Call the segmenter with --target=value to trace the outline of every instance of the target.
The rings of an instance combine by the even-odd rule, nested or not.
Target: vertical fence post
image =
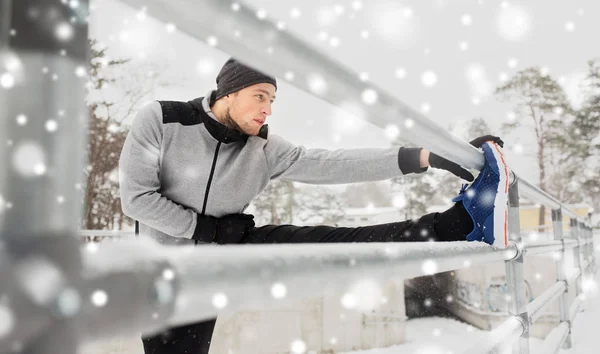
[[[593,268],[591,270],[595,275],[596,271],[596,251],[594,239],[594,232],[593,227],[591,223],[591,217],[590,219],[589,235],[590,237],[590,245],[592,257],[592,266]]]
[[[587,261],[587,266],[582,274],[582,280],[584,281],[588,281],[590,267],[589,266],[589,249],[588,236],[586,230],[585,224],[583,222],[579,221],[578,222],[578,232],[583,242],[585,242],[584,246],[583,247],[582,254],[583,260]]]
[[[580,269],[580,276],[576,278],[575,284],[576,292],[576,296],[579,296],[582,292],[582,281],[584,273],[584,269],[582,268],[582,264],[583,246],[581,246],[581,241],[577,224],[577,220],[574,218],[570,218],[570,237],[576,241],[577,241],[577,246],[573,248],[573,253],[574,267]]]
[[[524,258],[522,250],[522,242],[520,228],[519,205],[518,179],[515,178],[509,189],[508,227],[510,239],[516,243],[519,247],[519,252],[516,258],[505,262],[507,286],[507,291],[510,297],[509,306],[509,313],[521,320],[524,329],[523,334],[513,345],[512,352],[515,354],[529,354],[529,318],[527,312],[527,301],[525,288],[524,271]]]
[[[75,237],[79,225],[82,195],[76,190],[82,186],[87,117],[84,86],[88,60],[88,0],[67,3],[59,0],[0,0],[0,53],[11,65],[7,72],[0,71],[6,79],[0,89],[0,192],[7,208],[0,212],[0,290],[3,314],[8,311],[15,320],[9,332],[0,336],[0,348],[27,353],[76,353],[78,341],[76,321],[71,316],[82,304],[80,243]],[[67,312],[62,300],[68,299],[71,306]],[[45,280],[48,285],[41,290],[39,280]]]
[[[567,323],[569,329],[569,333],[563,344],[563,349],[569,349],[572,347],[571,334],[571,326],[569,310],[569,304],[568,293],[569,285],[567,282],[565,263],[566,250],[564,246],[563,224],[562,211],[561,209],[552,209],[552,218],[554,239],[561,242],[563,246],[562,250],[557,252],[555,259],[556,261],[556,273],[557,281],[561,281],[565,282],[567,290],[559,297],[559,309],[560,321]]]

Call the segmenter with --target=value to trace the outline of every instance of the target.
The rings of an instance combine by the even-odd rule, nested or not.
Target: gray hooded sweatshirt
[[[420,172],[417,149],[398,148],[370,149],[341,149],[337,150],[311,149],[295,145],[274,134],[268,134],[266,138],[246,135],[228,128],[216,120],[210,108],[214,94],[214,90],[205,97],[186,102],[153,102],[141,109],[134,120],[123,147],[119,162],[120,193],[123,212],[140,223],[140,234],[151,237],[165,244],[194,243],[192,238],[196,230],[197,214],[204,214],[216,217],[243,212],[254,198],[266,187],[269,181],[278,178],[310,184],[336,184],[384,180],[409,172]]]

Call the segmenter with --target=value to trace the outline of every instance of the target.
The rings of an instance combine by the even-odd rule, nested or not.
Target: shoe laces
[[[460,192],[459,190],[459,195],[461,195],[465,193],[467,188],[470,185],[468,184],[463,184],[461,187]]]

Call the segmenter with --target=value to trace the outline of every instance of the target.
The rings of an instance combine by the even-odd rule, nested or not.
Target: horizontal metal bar
[[[565,238],[563,239],[565,250],[572,249],[578,246],[579,246],[579,244],[577,240],[569,239]]]
[[[583,296],[579,294],[574,300],[571,306],[570,307],[569,312],[570,322],[573,323],[583,304]]]
[[[552,354],[558,353],[561,347],[568,335],[569,331],[569,327],[566,322],[562,322],[554,328],[547,336],[539,350],[535,353],[542,354]]]
[[[87,236],[98,237],[135,237],[135,233],[131,231],[114,230],[78,230],[77,234],[83,237]]]
[[[364,279],[375,280],[394,278],[407,278],[513,259],[519,254],[516,245],[512,242],[507,249],[500,250],[481,243],[454,242],[426,243],[368,243],[354,244],[258,245],[167,247],[152,242],[124,240],[119,242],[102,244],[92,253],[84,252],[85,269],[91,270],[90,280],[125,271],[143,276],[146,269],[156,269],[155,264],[167,264],[172,269],[171,273],[177,280],[177,287],[173,290],[176,301],[173,314],[166,320],[169,325],[178,325],[215,317],[221,310],[213,305],[212,300],[215,294],[222,294],[227,300],[227,311],[267,308],[284,300],[274,300],[270,290],[275,284],[282,283],[288,290],[285,301],[299,300],[322,294],[325,288],[344,290]],[[108,294],[112,302],[124,305],[130,302],[137,285],[124,283],[118,294]],[[153,308],[139,309],[152,314]],[[130,285],[131,291],[123,288]]]
[[[537,320],[543,313],[560,295],[566,291],[566,283],[563,281],[559,281],[545,291],[537,297],[531,302],[527,306],[527,311],[530,319],[530,323],[535,323]]]
[[[357,105],[367,113],[365,118],[375,125],[384,128],[391,125],[407,127],[402,137],[412,143],[430,150],[465,167],[478,170],[482,169],[484,161],[482,153],[427,117],[418,110],[414,109],[374,83],[361,80],[357,72],[324,54],[314,46],[302,40],[296,35],[286,30],[279,30],[274,19],[256,17],[256,11],[243,2],[232,12],[230,2],[219,0],[188,1],[180,0],[123,0],[123,2],[138,8],[145,7],[149,15],[166,23],[176,22],[178,29],[203,41],[212,36],[218,39],[216,47],[259,70],[281,78],[291,77],[285,73],[293,73],[294,79],[287,81],[296,87],[339,107],[350,101]],[[554,209],[562,208],[566,215],[577,215],[554,198],[523,179],[518,178],[521,192],[532,201],[542,203]],[[361,98],[367,89],[377,94],[375,102],[365,103]],[[312,78],[317,78],[318,82],[326,83],[318,90],[311,86]],[[266,48],[271,48],[273,54],[267,54]],[[511,180],[515,176],[511,172]]]
[[[531,243],[526,243],[524,247],[526,256],[527,255],[539,254],[546,253],[556,251],[561,251],[563,248],[562,241],[556,241],[552,240],[550,241]]]
[[[524,325],[518,317],[511,317],[495,329],[481,336],[479,340],[465,352],[462,354],[478,354],[494,352],[500,349],[506,348],[512,344],[516,340],[523,335],[525,329]]]

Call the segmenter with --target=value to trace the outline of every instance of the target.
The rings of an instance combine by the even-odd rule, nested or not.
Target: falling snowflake
[[[241,8],[239,3],[232,3],[231,7],[232,11],[235,11],[236,12],[240,10],[240,8]]]
[[[436,85],[437,81],[437,76],[434,71],[429,70],[425,72],[424,72],[421,78],[421,81],[424,86],[428,87],[432,87]]]
[[[520,144],[514,144],[513,147],[513,151],[518,154],[522,154],[524,150],[523,146]]]
[[[361,96],[363,102],[368,105],[371,105],[377,102],[378,96],[377,92],[375,90],[371,89],[367,89],[365,90],[364,90]]]
[[[98,307],[102,307],[105,306],[108,300],[108,296],[106,292],[102,290],[97,290],[93,292],[91,296],[91,300],[94,305]]]
[[[385,127],[384,132],[385,135],[388,139],[393,140],[400,134],[400,130],[397,125],[393,124],[389,124]]]
[[[164,268],[162,275],[165,280],[169,280],[170,281],[174,279],[175,277],[175,273],[173,269],[169,268],[165,269]]]
[[[365,30],[363,30],[362,32],[361,30],[360,36],[361,34],[361,38],[366,39],[370,38],[369,37],[369,32]]]
[[[461,16],[461,23],[465,26],[470,26],[472,23],[472,18],[469,14],[465,14]]]
[[[214,62],[209,58],[203,58],[205,59],[200,59],[197,64],[197,69],[200,75],[205,76],[209,75],[214,72],[215,67]]]
[[[9,89],[13,87],[15,83],[15,79],[13,75],[10,73],[2,73],[4,74],[0,75],[0,86],[5,89]]]
[[[356,0],[352,2],[352,6],[353,10],[358,11],[362,9],[362,2],[358,0]]]
[[[81,308],[81,297],[78,291],[72,288],[65,288],[58,297],[57,302],[57,307],[58,311],[62,316],[67,317],[71,317],[77,314]]]
[[[516,115],[513,111],[507,113],[506,117],[509,122],[514,122],[516,119]]]
[[[409,118],[408,118],[404,120],[404,124],[406,128],[410,129],[410,128],[414,127],[414,120],[413,120]],[[423,105],[422,108],[423,110]]]
[[[256,17],[261,20],[264,20],[267,16],[267,14],[266,10],[262,9],[258,9],[256,12]]]
[[[217,46],[218,42],[218,40],[217,38],[213,36],[209,36],[207,39],[207,44],[212,47],[213,47]]]
[[[347,309],[351,309],[355,308],[357,304],[357,300],[355,295],[351,293],[347,293],[342,296],[341,301],[342,306]]]
[[[54,120],[50,119],[45,123],[45,127],[48,132],[55,132],[58,128],[58,123]]]
[[[293,81],[295,76],[293,72],[289,71],[288,71],[284,74],[284,78],[288,81]]]
[[[302,13],[301,13],[300,9],[293,7],[290,11],[290,15],[292,18],[296,18],[300,17]]]
[[[326,93],[328,89],[327,83],[323,78],[321,75],[312,73],[314,74],[309,74],[307,78],[307,83],[311,92],[318,95],[322,95]]]
[[[402,209],[406,206],[407,202],[406,203],[406,198],[402,195],[399,194],[399,195],[394,196],[392,203],[392,204],[395,208]]]
[[[13,165],[18,173],[25,177],[29,177],[39,175],[41,171],[45,171],[45,165],[46,155],[44,151],[37,142],[29,141],[22,141],[15,149],[13,153],[13,160],[12,158]]]
[[[571,21],[567,21],[564,26],[565,30],[569,32],[573,32],[575,29],[575,24]]]
[[[306,344],[303,340],[299,339],[298,339],[296,340],[295,340],[291,343],[290,348],[291,352],[295,354],[300,354],[305,353],[307,349],[307,345]]]
[[[0,338],[4,337],[11,333],[14,327],[14,316],[12,310],[4,304],[0,304]]]
[[[72,25],[66,22],[65,22],[58,24],[55,29],[55,36],[61,41],[66,42],[72,39],[74,35],[74,30]]]
[[[395,72],[395,76],[400,79],[402,79],[406,77],[407,73],[405,69],[403,68],[397,68]]]
[[[279,299],[281,299],[285,297],[287,293],[287,289],[285,285],[281,283],[276,283],[272,286],[271,290],[271,294],[274,298]]]
[[[339,46],[341,41],[340,40],[338,37],[331,37],[329,40],[329,45],[332,47],[337,47]]]
[[[27,116],[23,115],[25,114],[20,114],[16,117],[16,121],[18,125],[22,126],[26,124],[28,120]]]
[[[526,39],[530,32],[532,27],[532,21],[529,12],[522,7],[515,5],[509,6],[502,6],[496,16],[496,32],[503,38],[512,41],[520,41]]]
[[[466,51],[469,47],[468,42],[464,41],[461,41],[459,44],[459,49],[462,51]]]
[[[223,293],[217,293],[213,295],[212,299],[212,303],[214,307],[218,309],[222,309],[226,307],[228,303],[228,299],[226,295]]]
[[[431,109],[431,105],[428,103],[422,103],[420,107],[421,111],[424,113],[429,113]]]
[[[437,273],[438,269],[437,263],[435,261],[431,260],[427,260],[422,263],[422,267],[421,267],[423,274],[428,275],[432,275],[436,273]]]

